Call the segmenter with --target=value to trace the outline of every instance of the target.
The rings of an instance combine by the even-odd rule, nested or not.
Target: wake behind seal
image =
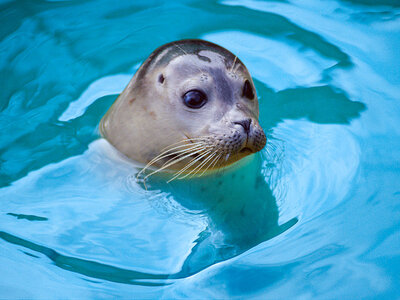
[[[261,150],[266,145],[266,136],[258,121],[259,112],[257,95],[250,75],[246,67],[234,54],[215,44],[202,40],[191,39],[172,42],[159,47],[149,56],[100,122],[100,133],[117,149],[128,157],[149,167],[156,168],[151,174],[164,170],[174,171],[171,179],[182,178],[192,175],[198,175],[233,164],[244,157]]]

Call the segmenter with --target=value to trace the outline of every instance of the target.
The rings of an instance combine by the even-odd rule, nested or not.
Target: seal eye
[[[183,95],[183,100],[184,104],[190,108],[198,109],[202,107],[207,101],[207,99],[206,95],[202,92],[198,90],[190,90]]]
[[[242,93],[242,97],[245,97],[251,100],[254,99],[254,94],[253,89],[249,81],[250,80],[246,80],[244,84]]]
[[[163,84],[165,79],[163,75],[164,74],[160,74],[158,78],[159,83]]]

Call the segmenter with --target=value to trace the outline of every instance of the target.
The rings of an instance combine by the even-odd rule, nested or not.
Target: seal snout
[[[244,129],[245,133],[248,135],[250,131],[250,128],[252,120],[250,119],[245,119],[245,120],[234,122],[234,124],[236,124],[241,125]]]
[[[238,153],[246,153],[248,154],[257,152],[261,150],[265,146],[266,142],[266,137],[264,132],[260,126],[259,126],[257,121],[252,122],[252,119],[248,118],[243,120],[233,122],[233,124],[241,126],[243,129],[242,136],[243,134],[242,144],[239,149]]]
[[[244,132],[246,135],[246,139],[243,144],[242,147],[242,149],[238,152],[241,153],[251,153],[254,151],[249,147],[248,146],[249,139],[249,135],[251,128],[251,124],[252,120],[250,119],[245,119],[245,120],[234,122],[232,123],[239,125],[243,127]]]

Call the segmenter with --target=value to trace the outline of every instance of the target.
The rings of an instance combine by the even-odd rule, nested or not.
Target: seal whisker
[[[187,146],[199,145],[203,144],[204,146],[204,139],[211,136],[203,136],[205,137],[193,138],[185,139],[167,146],[162,149],[161,148],[160,154],[159,154],[154,158],[152,159],[155,159],[160,156],[168,152],[169,151]],[[183,145],[179,145],[171,148],[170,147],[181,143],[185,143]],[[191,141],[196,140],[196,144]],[[190,144],[186,143],[188,142],[191,142]]]
[[[213,157],[214,159],[219,156],[218,155],[217,153],[214,155],[213,155],[209,161],[209,164],[204,164],[199,170],[195,172],[192,176],[193,177],[197,174],[205,167],[205,168],[202,173],[199,174],[199,178],[200,177],[208,170],[211,165],[213,161],[214,160],[211,160]]]
[[[178,177],[185,171],[190,167],[197,162],[203,157],[207,155],[212,151],[210,150],[206,152],[201,154],[201,156],[197,157],[196,157],[189,162],[185,167],[178,172],[169,180],[166,182],[170,182],[172,181]],[[186,176],[179,178],[180,179],[187,177]]]
[[[191,149],[182,153],[175,155],[163,164],[163,166],[179,158],[183,155],[189,154],[187,155],[189,156],[193,156],[191,155],[197,154],[197,152],[193,153],[193,151],[200,150],[205,150],[209,147],[203,146],[198,146],[200,147],[195,147],[195,149]]]
[[[196,144],[191,141],[198,141],[195,143],[200,143],[205,141],[203,140],[212,136],[210,135],[208,136],[204,136],[196,138],[192,138],[184,139],[180,141],[173,143],[161,149],[161,154],[158,155],[161,155],[163,151],[164,152],[170,150],[172,150],[176,148],[183,147],[187,145],[191,145]],[[181,145],[171,148],[169,147],[174,146],[180,144],[183,143],[185,144]],[[186,143],[188,142],[192,142],[190,144]]]
[[[183,147],[188,145],[193,146],[191,145],[196,144],[191,142],[190,144],[186,143],[191,140],[184,139],[186,140],[179,141],[181,142],[174,143],[163,148],[160,152],[162,153],[162,152],[174,150],[176,148]],[[183,145],[179,145],[171,148],[170,147],[178,144],[180,143],[184,143]],[[195,142],[198,143],[202,143],[200,142]]]
[[[200,177],[204,174],[208,167],[205,166],[210,162],[212,162],[212,158],[213,158],[218,154],[215,152],[211,155],[192,172],[191,177],[192,178],[197,174],[205,167],[207,167],[205,169],[199,176]]]
[[[188,138],[172,144],[162,149],[161,153],[155,157],[149,162],[146,165],[137,175],[136,178],[138,179],[141,174],[158,161],[172,155],[177,155],[177,157],[172,158],[174,159],[181,156],[190,151],[197,150],[201,148],[201,147],[205,147],[204,140],[209,137],[211,137],[211,135],[207,135],[209,136],[204,136],[196,138]],[[171,159],[164,164],[164,165],[172,161],[171,160]],[[182,145],[178,145],[177,144],[181,143],[185,143]],[[188,141],[192,142],[190,143],[192,144],[187,144]],[[198,141],[194,143],[193,142],[192,140]],[[171,148],[171,146],[175,146],[176,144],[177,146]],[[174,150],[178,150],[174,152],[170,152]],[[181,148],[185,148],[183,149],[179,149]]]
[[[205,150],[202,148],[198,150],[185,155],[170,162],[165,164],[160,168],[147,175],[144,179],[145,180],[150,176],[151,176],[167,168],[172,165],[177,163],[177,162],[181,161],[186,158],[191,156],[192,155],[200,153]]]
[[[192,147],[195,148],[194,150],[197,150],[199,151],[191,152],[189,151],[194,151],[191,149],[190,149],[169,160],[160,168],[155,171],[144,177],[143,182],[145,188],[147,191],[147,188],[146,181],[148,177],[161,171],[171,165],[175,164],[175,163],[180,161],[182,159],[175,160],[179,157],[185,154],[190,153],[189,154],[182,158],[183,159],[194,154],[198,153],[202,153],[203,149],[206,149],[203,147],[199,149],[196,148],[198,147]],[[138,177],[144,170],[144,169],[139,172],[136,178],[138,179]],[[196,159],[196,157],[192,159],[192,161]],[[168,162],[172,162],[170,163],[168,165]],[[168,155],[170,155],[169,152]]]
[[[208,157],[195,168],[188,173],[179,179],[182,179],[192,174],[191,178],[192,177],[201,170],[201,169],[204,165],[209,159],[209,157],[213,155],[213,153],[211,153]]]
[[[175,179],[185,171],[197,161],[197,157],[196,157],[192,159],[187,165],[177,172],[175,174],[171,179],[167,181],[168,183],[174,180]]]
[[[201,148],[204,147],[203,143],[197,143],[196,144],[192,144],[189,148],[181,149],[171,153],[170,151],[180,147],[175,147],[171,149],[169,149],[161,153],[154,158],[149,162],[146,165],[142,170],[138,173],[137,178],[146,170],[152,165],[158,161],[172,155],[181,154],[181,155],[186,153],[190,151],[196,150]]]
[[[209,156],[195,168],[188,173],[178,179],[182,179],[185,178],[194,172],[198,169],[199,169],[200,172],[201,169],[210,159],[211,158],[215,155],[216,151],[215,151],[211,153],[211,151],[208,152]],[[197,173],[194,173],[192,176],[195,174]]]
[[[211,166],[211,170],[213,168],[215,164],[221,156],[223,154],[218,154],[210,163],[207,167],[199,176],[202,176]]]
[[[178,45],[179,44],[174,43],[174,45],[182,51],[185,55],[189,55],[185,50]]]
[[[189,144],[189,145],[187,144],[168,149],[164,151],[151,160],[149,163],[151,162],[154,163],[155,161],[168,156],[177,154],[178,153],[187,151],[192,149],[198,147],[204,146],[204,143],[202,143],[198,142],[200,143]],[[176,150],[175,152],[171,152],[172,150]],[[183,148],[184,149],[179,149],[179,148]],[[184,148],[185,147],[187,148]],[[178,149],[180,150],[177,150]]]
[[[233,73],[235,74],[239,68],[240,67],[239,63],[236,67],[235,71]]]
[[[237,58],[236,54],[231,68],[230,72],[231,74],[233,70],[237,59]]]
[[[171,163],[165,164],[159,169],[146,176],[144,179],[145,180],[150,176],[169,167],[169,166],[174,164],[186,158],[187,157],[192,156],[194,154],[200,154],[200,155],[204,154],[204,149],[199,149],[201,150],[194,152],[196,153],[191,153],[183,157],[178,159],[174,158],[175,159],[170,162]],[[194,157],[189,163],[195,160],[197,160],[197,157]]]
[[[178,45],[179,44],[174,43],[174,45],[184,53],[184,54],[189,56],[190,58],[190,56],[183,48]],[[200,72],[202,74],[204,73],[196,64],[196,67]]]
[[[168,153],[160,157],[156,160],[150,165],[150,164],[144,169],[142,169],[140,173],[142,173],[146,170],[152,165],[161,160],[170,157],[168,156],[172,156],[173,157],[169,159],[161,166],[163,167],[167,164],[179,158],[184,155],[192,155],[192,152],[196,150],[203,150],[204,147],[202,146],[198,146],[190,149],[186,149],[181,151],[176,151],[180,153],[175,154],[173,153]]]
[[[223,154],[220,154],[215,162],[215,164],[214,162],[212,166],[210,167],[213,168],[217,165],[218,162],[220,162],[220,159],[222,155]]]
[[[191,146],[189,147],[196,145],[204,145],[204,139],[205,139],[212,136],[204,136],[202,137],[185,139],[176,143],[174,143],[162,149],[160,154],[158,155],[154,158],[147,164],[145,168],[152,164],[162,156],[164,156],[166,157],[170,155],[173,155],[179,152],[171,153],[167,153],[175,149],[182,148],[186,146]],[[176,146],[172,148],[168,148],[179,143],[184,143],[186,144]],[[195,143],[191,142],[193,140],[199,140],[199,141]],[[191,144],[187,144],[186,142],[190,140]],[[189,148],[187,149],[191,149],[193,148]]]
[[[204,163],[199,170],[192,174],[192,177],[198,173],[205,167],[206,167],[202,173],[198,176],[200,177],[202,176],[212,163],[213,161],[212,159],[218,156],[218,150],[215,150],[212,155],[210,155]]]

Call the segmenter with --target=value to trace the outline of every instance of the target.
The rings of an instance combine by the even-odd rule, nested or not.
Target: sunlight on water
[[[123,90],[130,80],[134,74],[118,74],[105,77],[98,80],[91,84],[82,94],[78,99],[70,103],[66,111],[59,117],[59,121],[63,121],[64,122],[82,116],[87,108],[89,106],[98,99],[105,96],[118,94],[123,91]]]
[[[400,60],[398,54],[400,43],[400,5],[396,0],[296,1],[255,1],[251,0],[201,1],[120,1],[112,4],[108,1],[3,1],[0,5],[0,79],[3,87],[0,105],[0,261],[1,266],[0,293],[1,298],[104,298],[108,297],[163,298],[263,298],[280,299],[303,298],[399,298],[400,244],[399,225],[400,207]],[[136,177],[140,167],[119,154],[98,132],[99,121],[148,55],[161,44],[184,38],[200,38],[219,44],[233,52],[245,63],[253,77],[260,100],[260,123],[269,135],[266,148],[230,169],[204,177],[166,182],[170,175],[150,177],[145,187]]]

